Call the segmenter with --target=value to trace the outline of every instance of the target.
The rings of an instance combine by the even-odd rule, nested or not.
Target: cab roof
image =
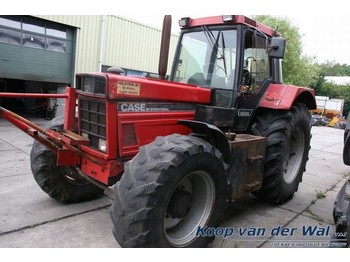
[[[206,25],[213,25],[236,24],[240,24],[248,26],[255,28],[269,36],[277,36],[279,35],[277,31],[265,25],[245,16],[241,15],[221,15],[223,16],[218,16],[198,18],[191,18],[189,17],[181,18],[179,22],[180,27],[184,28],[188,28],[201,26]],[[181,24],[181,21],[185,22]]]

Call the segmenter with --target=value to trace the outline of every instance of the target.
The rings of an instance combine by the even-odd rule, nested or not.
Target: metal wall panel
[[[0,78],[7,78],[27,80],[64,83],[71,83],[71,64],[70,53],[61,54],[63,53],[50,52],[33,48],[28,48],[21,46],[8,45],[0,43],[0,60],[2,61],[0,64]]]
[[[2,19],[1,30],[2,30],[0,44],[0,78],[18,79],[25,80],[40,81],[62,83],[70,83],[72,80],[73,69],[72,65],[74,64],[73,58],[74,34],[71,27],[62,28],[61,32],[64,36],[52,35],[52,28],[57,25],[50,22],[42,23],[41,20],[26,16],[13,16]],[[20,27],[10,27],[3,21],[17,21]],[[12,39],[17,41],[8,41]],[[18,38],[13,38],[14,35]],[[3,32],[7,32],[5,35]]]
[[[104,59],[103,58],[105,64],[118,66],[145,71],[157,73],[158,69],[161,35],[161,30],[146,26],[124,18],[116,16],[108,16],[107,20],[105,48]],[[172,35],[171,40],[169,59],[169,64],[168,68],[170,69],[178,36]]]
[[[99,70],[98,63],[100,44],[100,38],[101,22],[102,16],[90,15],[44,15],[39,17],[64,24],[76,27],[76,38],[75,61],[75,73],[84,72],[91,72]]]
[[[104,65],[116,66],[143,71],[157,73],[158,69],[159,55],[161,36],[161,30],[144,25],[119,16],[115,16],[109,15],[105,16],[87,15],[89,16],[76,15],[66,16],[68,15],[60,16],[45,15],[39,17],[72,26],[77,27],[77,37],[75,69],[76,73],[83,72],[90,72],[100,70],[100,63]],[[172,34],[171,38],[169,58],[168,73],[169,75],[178,36]],[[102,47],[102,60],[100,60],[101,49]]]

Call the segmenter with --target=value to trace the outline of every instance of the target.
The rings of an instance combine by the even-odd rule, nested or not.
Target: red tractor
[[[76,88],[67,87],[66,95],[55,95],[66,98],[65,115],[52,120],[48,129],[44,129],[1,107],[0,116],[8,120],[36,139],[31,152],[31,167],[35,179],[42,190],[58,201],[67,203],[83,201],[98,197],[113,186],[114,199],[111,210],[115,238],[122,247],[205,247],[213,240],[213,234],[205,234],[207,228],[214,229],[221,223],[226,204],[251,193],[264,200],[280,205],[292,198],[301,180],[308,159],[311,126],[309,110],[316,108],[313,89],[282,84],[281,60],[284,55],[285,41],[276,31],[249,18],[238,15],[229,15],[195,19],[184,18],[179,21],[181,32],[169,80],[165,80],[171,21],[170,16],[165,16],[159,70],[160,80],[124,76],[121,69],[113,68],[106,73],[89,73],[76,75]],[[29,97],[54,95],[23,94]],[[20,95],[2,93],[7,97]]]

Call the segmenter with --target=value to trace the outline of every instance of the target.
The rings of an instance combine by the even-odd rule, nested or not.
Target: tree
[[[287,41],[285,53],[285,56],[282,63],[283,71],[283,79],[285,83],[290,84],[301,86],[308,86],[306,87],[314,86],[318,79],[318,74],[319,68],[316,64],[312,63],[312,58],[302,55],[302,46],[301,37],[299,33],[299,29],[295,26],[286,18],[276,17],[263,15],[254,16],[254,19],[277,30]]]
[[[342,64],[342,65],[334,61],[326,61],[326,62],[319,65],[321,72],[322,73],[326,76],[350,76],[350,65],[344,64]]]

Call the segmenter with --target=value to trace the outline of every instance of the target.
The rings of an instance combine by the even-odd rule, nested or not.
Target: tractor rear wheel
[[[267,143],[265,167],[262,188],[254,194],[258,197],[275,204],[282,204],[292,198],[302,178],[308,158],[311,135],[310,115],[307,108],[304,104],[296,103],[289,111],[271,110],[260,111],[252,128],[253,133],[267,138]]]
[[[217,227],[222,219],[226,203],[226,195],[227,183],[225,169],[221,157],[221,153],[211,145],[200,138],[175,134],[165,137],[157,137],[153,143],[143,146],[135,157],[125,165],[125,172],[116,187],[114,201],[111,208],[111,216],[114,226],[113,232],[116,239],[122,247],[206,247],[214,238],[213,234],[206,236],[202,233],[198,235],[198,230],[202,230],[208,227]]]
[[[30,154],[31,168],[34,178],[41,189],[51,197],[56,200],[63,203],[76,203],[97,198],[102,195],[104,191],[100,188],[92,184],[78,174],[74,167],[71,166],[61,167],[56,166],[56,155],[50,150],[39,142],[35,140]],[[52,129],[59,129],[63,128],[63,117],[55,117],[47,126]]]

